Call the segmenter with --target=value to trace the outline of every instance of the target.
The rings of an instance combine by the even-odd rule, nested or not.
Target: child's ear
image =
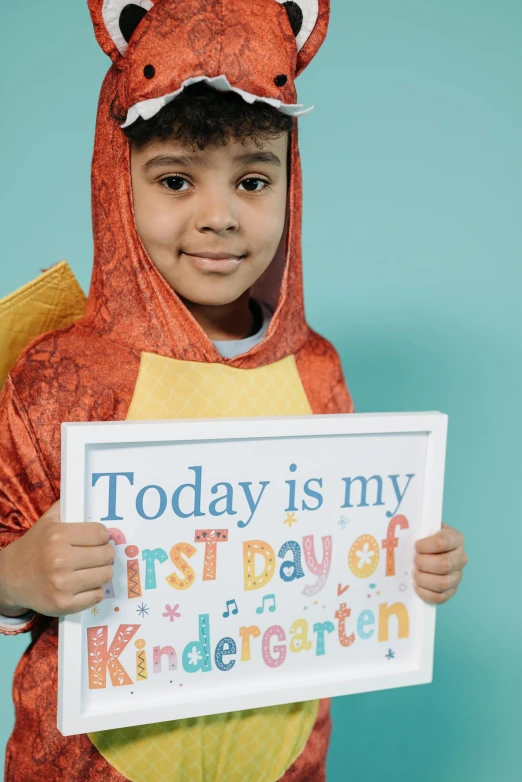
[[[113,62],[124,55],[131,36],[141,20],[154,5],[153,0],[115,0],[87,0],[96,38],[103,51],[110,57]]]
[[[326,36],[330,10],[330,0],[297,0],[293,1],[277,0],[284,6],[287,12],[292,29],[296,38],[297,50],[297,63],[295,76],[299,75],[309,63],[318,51]]]

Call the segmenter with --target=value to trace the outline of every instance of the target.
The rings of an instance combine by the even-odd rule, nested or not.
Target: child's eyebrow
[[[196,166],[203,167],[207,164],[202,159],[194,156],[174,155],[162,155],[155,156],[146,162],[141,168],[145,174],[153,168],[173,165],[178,166]],[[265,162],[277,166],[281,166],[281,161],[275,154],[269,151],[260,151],[238,155],[233,158],[233,163],[248,164],[252,164],[258,162]]]

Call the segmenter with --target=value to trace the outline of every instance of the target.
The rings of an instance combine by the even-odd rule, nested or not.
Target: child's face
[[[140,149],[131,146],[131,169],[135,220],[139,235],[153,263],[172,288],[183,298],[201,305],[224,305],[236,300],[256,281],[273,259],[284,229],[287,192],[287,158],[288,136],[286,131],[276,139],[257,146],[248,139],[242,143],[235,141],[195,151],[176,142],[154,140]],[[220,260],[208,258],[212,254],[225,254],[232,257]]]

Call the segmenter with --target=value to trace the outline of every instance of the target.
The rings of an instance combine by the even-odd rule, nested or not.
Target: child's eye
[[[159,180],[162,186],[173,191],[180,191],[187,188],[182,188],[183,182],[188,184],[188,180],[183,177],[176,175],[171,175]],[[168,182],[172,183],[172,187],[170,184],[163,184]]]
[[[190,184],[186,178],[179,175],[169,175],[159,180],[160,184],[166,189],[176,192],[183,191],[189,189]],[[269,182],[258,177],[251,177],[242,181],[239,185],[245,185],[246,192],[260,192],[269,187]],[[188,187],[183,187],[184,182]],[[263,186],[258,187],[259,183]]]
[[[255,178],[248,178],[242,181],[240,184],[247,185],[246,189],[248,193],[249,192],[260,192],[268,187],[270,183],[263,179],[257,177]],[[262,183],[263,187],[257,188],[254,186],[258,183]],[[250,187],[253,183],[254,187]]]

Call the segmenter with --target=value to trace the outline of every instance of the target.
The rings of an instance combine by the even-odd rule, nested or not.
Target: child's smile
[[[232,274],[246,256],[246,253],[236,253],[238,254],[218,252],[207,249],[189,253],[181,250],[181,254],[186,256],[188,261],[197,269],[203,272],[216,272],[222,274]]]

